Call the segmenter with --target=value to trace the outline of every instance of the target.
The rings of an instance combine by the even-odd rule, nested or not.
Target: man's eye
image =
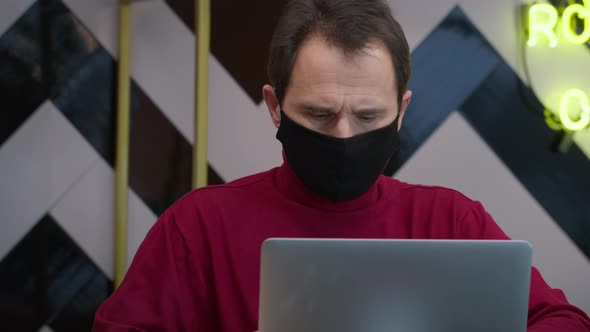
[[[319,114],[314,114],[312,115],[314,119],[320,120],[324,120],[329,118],[330,116],[330,114],[326,113],[317,113]]]
[[[360,121],[365,122],[370,122],[374,120],[375,118],[375,116],[373,115],[362,115],[357,117]]]

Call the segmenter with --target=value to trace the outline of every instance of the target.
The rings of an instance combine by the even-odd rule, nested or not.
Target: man
[[[399,129],[412,94],[406,89],[410,74],[410,53],[402,29],[392,17],[388,6],[381,0],[294,0],[288,4],[273,37],[268,68],[271,85],[263,86],[263,95],[273,123],[278,129],[277,137],[283,144],[284,164],[280,167],[223,185],[200,189],[187,194],[163,214],[144,240],[121,286],[96,313],[94,331],[257,331],[260,254],[260,245],[269,237],[393,238],[466,239],[508,239],[481,205],[450,189],[406,184],[380,175],[388,162],[396,157],[399,150]],[[552,289],[545,283],[537,270],[533,268],[529,309],[529,332],[569,331],[574,332],[590,331],[590,320],[581,310],[569,304],[561,291]]]

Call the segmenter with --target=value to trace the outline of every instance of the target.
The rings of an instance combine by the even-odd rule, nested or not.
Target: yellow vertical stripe
[[[193,153],[193,187],[196,188],[202,187],[207,185],[208,167],[207,147],[208,141],[208,82],[210,39],[210,0],[195,0],[195,24],[196,46],[196,69],[195,92],[195,143]]]
[[[119,44],[118,79],[117,111],[116,149],[115,172],[115,231],[114,284],[115,288],[119,286],[125,275],[127,266],[127,229],[128,207],[128,187],[130,131],[130,50],[131,28],[131,3],[127,0],[119,0]]]

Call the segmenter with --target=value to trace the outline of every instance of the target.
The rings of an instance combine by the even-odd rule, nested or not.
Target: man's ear
[[[262,93],[263,91],[263,97],[267,106],[272,121],[277,129],[280,125],[281,119],[281,112],[280,114],[281,107],[275,92],[275,90],[272,86],[267,84],[263,86]]]
[[[402,100],[400,104],[399,114],[398,125],[398,132],[401,128],[402,124],[405,113],[406,110],[411,101],[412,97],[412,93],[410,90],[406,90],[402,97]]]

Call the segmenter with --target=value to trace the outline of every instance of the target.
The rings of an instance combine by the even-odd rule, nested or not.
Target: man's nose
[[[339,116],[330,134],[331,136],[339,138],[348,138],[354,136],[353,130],[350,119],[346,116],[340,115],[342,116]]]

